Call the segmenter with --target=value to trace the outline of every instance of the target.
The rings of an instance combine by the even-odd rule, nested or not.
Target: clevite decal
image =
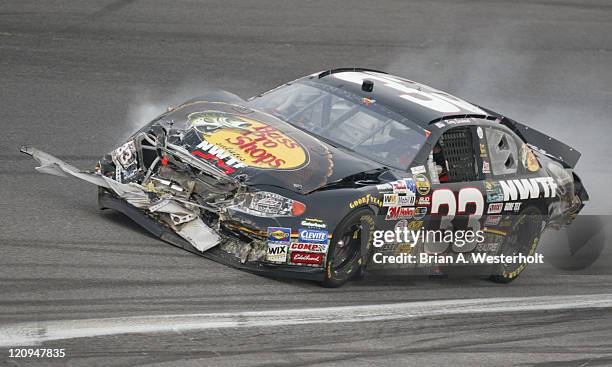
[[[324,230],[304,229],[300,228],[298,234],[299,232],[299,238],[298,236],[300,242],[310,243],[327,244],[328,240],[328,231]]]

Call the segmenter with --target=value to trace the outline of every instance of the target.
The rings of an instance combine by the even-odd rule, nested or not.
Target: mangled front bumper
[[[273,276],[319,281],[324,280],[324,273],[322,268],[306,267],[272,263],[261,261],[242,261],[238,254],[229,252],[222,246],[213,247],[204,252],[199,251],[190,243],[156,220],[148,216],[142,211],[129,204],[125,201],[115,196],[106,190],[100,188],[98,196],[98,204],[101,209],[111,209],[116,210],[124,214],[158,238],[177,247],[220,263],[231,266],[235,268],[255,273]],[[237,241],[237,239],[232,237],[227,237],[221,234],[221,238],[230,241]],[[245,243],[242,245],[249,245]]]
[[[35,169],[40,172],[58,176],[78,178],[98,186],[98,201],[100,209],[114,209],[126,215],[158,238],[178,247],[221,263],[237,268],[256,273],[263,273],[274,276],[297,278],[321,281],[324,276],[323,267],[298,266],[284,263],[267,262],[265,256],[267,247],[265,235],[252,233],[266,231],[246,228],[234,216],[221,215],[225,220],[218,219],[214,222],[205,221],[204,210],[201,205],[188,201],[183,197],[160,193],[150,186],[144,186],[134,182],[122,183],[99,173],[83,171],[51,155],[34,148],[23,146],[20,151],[29,155],[42,164]]]

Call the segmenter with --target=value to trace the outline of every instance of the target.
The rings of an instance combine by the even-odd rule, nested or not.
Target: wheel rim
[[[339,237],[340,239],[336,243],[332,257],[332,269],[335,271],[342,271],[348,265],[350,265],[358,254],[361,243],[361,225],[358,223],[354,223],[347,227]]]
[[[538,234],[540,228],[538,220],[529,215],[524,215],[522,219],[521,217],[517,223],[519,227],[517,232],[510,241],[510,245],[503,252],[504,255],[513,256],[521,254],[528,256],[534,244],[534,239]],[[506,271],[510,270],[514,268],[518,268],[523,264],[519,263],[514,263],[510,264],[502,264]]]

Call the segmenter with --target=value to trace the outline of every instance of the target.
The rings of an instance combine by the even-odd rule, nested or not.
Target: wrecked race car
[[[566,145],[506,117],[421,84],[374,70],[352,68],[331,70],[304,77],[245,101],[229,92],[215,92],[191,100],[160,115],[129,138],[126,143],[103,157],[92,172],[81,170],[35,148],[24,146],[20,150],[40,162],[39,172],[78,178],[98,186],[99,207],[121,211],[163,241],[223,263],[252,272],[315,280],[333,288],[378,267],[372,254],[379,250],[394,254],[409,252],[444,253],[480,252],[492,254],[533,253],[544,228],[569,224],[589,198],[573,168],[581,154]],[[489,238],[478,246],[441,248],[424,242],[407,248],[401,242],[386,244],[384,250],[373,247],[373,233],[379,229],[458,229],[467,227],[483,229]],[[516,278],[527,264],[498,264],[488,273],[493,281],[508,282]],[[411,265],[427,268],[426,264]]]

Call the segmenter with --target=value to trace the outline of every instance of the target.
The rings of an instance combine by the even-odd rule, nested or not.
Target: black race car
[[[129,138],[128,142],[101,158],[94,171],[82,171],[42,151],[24,146],[20,149],[40,162],[39,172],[79,178],[99,186],[99,207],[121,211],[162,240],[212,259],[249,271],[317,280],[328,286],[337,286],[368,271],[387,268],[434,268],[440,265],[418,259],[409,263],[380,261],[404,254],[431,254],[455,257],[469,252],[493,255],[533,254],[545,227],[569,224],[589,198],[573,168],[581,155],[566,145],[506,117],[421,84],[378,71],[348,67],[312,74],[247,100],[220,90],[191,100],[160,115]],[[399,233],[405,229],[459,231],[469,228],[485,233],[473,246],[422,238],[410,244],[400,238],[380,242],[376,235],[385,229]],[[519,276],[527,261],[495,264],[486,271],[493,281],[508,282]]]

